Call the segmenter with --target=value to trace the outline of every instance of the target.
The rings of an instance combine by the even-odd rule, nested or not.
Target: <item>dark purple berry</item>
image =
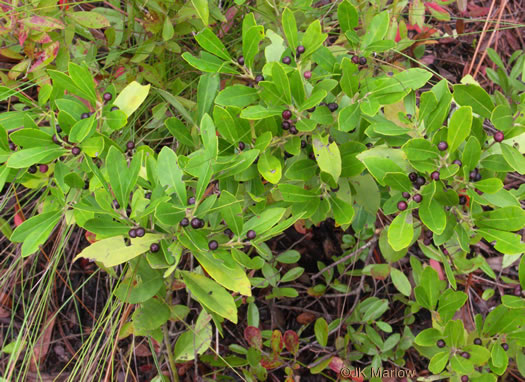
[[[53,134],[52,139],[52,141],[56,144],[60,144],[60,142],[56,134]]]
[[[136,233],[137,237],[143,237],[145,234],[145,229],[141,227],[140,227],[136,229]]]
[[[497,131],[494,135],[494,140],[497,142],[502,142],[504,139],[504,133],[500,131]]]
[[[249,230],[247,233],[247,238],[250,240],[252,240],[256,238],[256,232],[253,230]]]
[[[145,198],[147,199],[151,199],[152,193],[153,192],[148,192],[145,194]]]
[[[264,77],[263,76],[259,74],[259,76],[258,74],[255,78],[255,82],[258,83],[262,81],[264,81]]]
[[[282,128],[283,130],[287,130],[289,129],[291,125],[289,121],[282,121]]]
[[[481,174],[478,172],[479,173],[476,173],[474,181],[475,180],[476,182],[481,180],[482,178]]]
[[[410,198],[410,194],[407,192],[403,192],[402,194],[403,198],[408,199]]]
[[[408,113],[407,112],[406,117],[409,121],[410,120],[412,119],[412,114]]]
[[[196,201],[195,197],[190,197],[188,200],[188,204],[190,205],[194,205]]]
[[[397,204],[398,209],[401,211],[402,211],[406,210],[408,206],[406,202],[404,201],[399,201]]]
[[[440,179],[440,175],[439,171],[435,171],[431,173],[431,178],[436,181]]]
[[[62,131],[61,127],[57,124],[56,127],[56,131],[57,133],[61,133]]]
[[[231,238],[234,236],[232,235],[234,235],[232,230],[228,228],[227,227],[224,231],[225,234]]]
[[[200,219],[199,219],[195,217],[191,221],[191,226],[195,229],[201,228],[201,223]]]
[[[88,190],[89,189],[89,185],[90,183],[88,179],[86,179],[84,183],[84,190]]]
[[[466,352],[462,352],[461,355],[463,358],[468,359],[470,358],[470,353]]]
[[[440,151],[444,151],[447,150],[448,146],[447,142],[443,141],[442,141],[440,142],[439,142],[437,146]]]
[[[501,345],[504,350],[507,351],[508,351],[509,347],[510,346],[506,343],[504,343]]]
[[[289,65],[291,62],[291,58],[288,56],[286,56],[282,58],[282,63],[287,64],[285,65]]]
[[[110,110],[110,111],[114,111],[119,110],[119,107],[115,106],[112,106]]]
[[[338,104],[334,102],[327,104],[328,109],[332,112],[336,111],[338,108]]]
[[[27,111],[31,109],[30,108],[29,106],[25,106],[23,109],[23,111]]]
[[[354,55],[351,60],[353,63],[357,65],[358,63],[359,65],[359,56],[355,55]]]
[[[153,254],[154,253],[158,252],[160,248],[159,244],[155,243],[152,243],[150,246],[150,250]]]
[[[128,151],[130,151],[134,149],[135,147],[135,143],[133,141],[129,141],[126,143],[126,147]]]
[[[238,143],[238,147],[240,151],[243,151],[245,148],[245,143],[241,141],[241,142]]]
[[[467,199],[466,196],[462,195],[460,195],[459,198],[459,204],[461,205],[465,205],[467,203]]]
[[[446,345],[444,340],[441,339],[436,342],[438,343],[436,343],[439,348],[442,348],[446,346],[444,345]]]
[[[457,159],[455,160],[451,163],[458,165],[460,168],[462,165],[462,164],[461,160]]]
[[[476,345],[480,345],[482,344],[482,340],[480,338],[476,338],[475,340],[474,338],[474,344]]]
[[[293,125],[292,125],[289,130],[290,133],[294,135],[298,134],[298,132],[297,128]]]
[[[208,244],[209,249],[212,250],[216,250],[218,247],[219,246],[217,241],[213,240],[211,240]]]
[[[362,65],[366,65],[367,61],[368,60],[364,57],[360,57],[359,60],[359,64]]]
[[[292,112],[289,110],[284,110],[282,113],[282,118],[285,120],[289,120],[292,116]]]
[[[12,142],[9,143],[9,148],[11,151],[15,151],[16,149],[16,145]]]
[[[237,61],[239,65],[243,65],[245,64],[245,60],[243,56],[239,56],[237,60]]]
[[[71,149],[71,153],[76,156],[77,156],[81,153],[81,149],[78,147],[74,147]]]
[[[411,182],[415,182],[418,176],[417,173],[413,172],[412,171],[409,175],[409,178]]]
[[[419,186],[423,186],[425,183],[426,182],[424,177],[420,176],[417,176],[416,183]]]
[[[303,54],[305,51],[305,47],[301,45],[299,45],[296,50],[297,53],[299,54]]]
[[[37,170],[36,168],[37,167],[33,165],[29,167],[27,171],[31,174],[35,174]]]
[[[39,171],[42,173],[46,173],[47,172],[49,168],[47,164],[41,164],[39,167]]]
[[[189,219],[185,217],[185,218],[182,219],[180,223],[180,224],[182,227],[186,227],[190,224]]]
[[[469,377],[467,375],[463,375],[461,378],[461,382],[467,382],[469,381]]]
[[[108,92],[107,92],[103,94],[103,97],[104,101],[108,102],[109,101],[113,98],[112,94]]]
[[[418,203],[420,203],[422,200],[422,195],[420,194],[416,194],[413,196],[413,200]]]
[[[301,148],[305,148],[307,144],[304,140],[301,140]]]
[[[114,208],[118,210],[119,208],[120,210],[120,205],[116,199],[114,200],[113,200],[112,204]]]
[[[137,237],[137,233],[136,229],[130,229],[128,233],[129,237],[133,238]]]
[[[86,119],[90,117],[90,114],[88,113],[82,113],[81,115],[81,119]]]
[[[303,74],[304,78],[308,80],[309,79],[311,79],[312,75],[311,71],[305,71]]]
[[[313,107],[306,110],[306,111],[310,113],[314,112],[316,108],[317,107]]]

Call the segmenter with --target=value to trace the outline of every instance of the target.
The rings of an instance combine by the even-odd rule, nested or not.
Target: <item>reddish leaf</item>
[[[267,355],[263,356],[260,363],[264,368],[268,370],[277,368],[283,364],[283,362],[276,353],[271,355]]]
[[[438,273],[440,281],[441,280],[445,280],[445,276],[442,269],[440,262],[437,261],[433,259],[430,259],[429,262],[431,267]]]
[[[20,29],[19,31],[18,38],[19,44],[22,48],[28,36],[28,32],[24,29]]]
[[[306,325],[314,321],[316,317],[313,313],[307,312],[306,312],[299,314],[296,319],[297,322],[302,325]]]
[[[287,350],[295,356],[297,354],[299,347],[299,338],[296,332],[292,330],[286,330],[283,337],[284,344]]]
[[[424,4],[426,5],[425,6],[433,9],[437,12],[445,14],[449,14],[447,13],[449,12],[440,6],[432,2],[428,2]]]
[[[96,234],[92,233],[93,232],[86,231],[85,233],[85,237],[88,242],[92,244],[96,242]]]
[[[282,334],[279,330],[275,330],[272,332],[271,341],[271,347],[273,352],[277,354],[279,354],[282,350],[284,346],[283,337],[282,339]]]
[[[341,369],[346,366],[344,364],[344,363],[342,359],[338,357],[333,357],[330,362],[329,367],[329,368],[337,374],[340,375]]]
[[[253,326],[249,326],[245,328],[244,332],[244,336],[246,340],[250,345],[251,346],[256,348],[260,350],[262,347],[262,336],[261,331],[257,328]]]
[[[117,78],[124,74],[125,72],[125,68],[121,66],[121,67],[118,68],[115,73],[114,77]]]
[[[17,204],[15,204],[15,211],[14,222],[16,227],[17,227],[22,224],[25,220],[23,214]]]

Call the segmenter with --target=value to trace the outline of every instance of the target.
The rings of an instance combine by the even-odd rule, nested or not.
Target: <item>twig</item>
[[[483,41],[485,35],[488,28],[490,18],[494,7],[495,1],[496,0],[493,0],[490,7],[485,24],[484,24],[480,38],[477,45],[468,70],[467,74],[470,74],[474,65],[474,63],[478,53],[481,46],[481,42]]]
[[[332,268],[342,263],[359,254],[364,250],[372,246],[377,240],[377,236],[374,236],[371,240],[361,247],[349,254],[343,257],[331,264],[324,268],[320,271],[311,277],[311,281],[317,278],[323,274],[323,273]]]

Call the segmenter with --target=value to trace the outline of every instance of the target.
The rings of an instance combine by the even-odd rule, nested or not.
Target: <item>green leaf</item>
[[[439,155],[435,145],[433,145],[427,140],[420,138],[409,140],[402,148],[406,155],[408,159],[412,161],[433,159],[437,158]]]
[[[95,29],[110,27],[110,23],[107,18],[103,15],[95,12],[83,11],[76,11],[78,12],[68,13],[68,17],[72,19],[76,23],[86,28]]]
[[[229,62],[223,60],[209,53],[202,51],[199,57],[192,56],[190,53],[186,52],[182,54],[182,58],[192,66],[200,71],[212,73],[217,73],[238,74],[238,72],[230,66],[229,67]],[[160,93],[161,89],[158,89]]]
[[[327,93],[327,91],[323,89],[321,89],[313,91],[309,98],[307,98],[300,108],[299,111],[303,111],[309,109],[309,108],[318,106],[321,101],[326,97]]]
[[[273,184],[277,184],[282,176],[282,167],[281,163],[278,158],[272,155],[271,152],[267,151],[260,156],[257,165],[258,171],[267,181]]]
[[[508,206],[491,211],[485,212],[475,217],[475,222],[478,227],[485,227],[499,229],[503,231],[517,231],[521,229],[525,226],[525,212],[522,208],[515,206]]]
[[[321,317],[316,320],[316,321],[314,325],[314,330],[317,342],[318,342],[320,346],[325,347],[327,346],[329,332],[328,331],[328,325],[325,319]]]
[[[355,7],[351,3],[345,0],[339,4],[337,11],[338,18],[340,27],[342,32],[345,33],[350,30],[353,30],[358,24],[359,19],[357,11]]]
[[[199,81],[197,93],[197,116],[200,121],[204,115],[204,114],[209,113],[215,97],[219,88],[220,83],[220,79],[218,75],[209,73],[201,76]]]
[[[508,364],[508,357],[506,352],[502,347],[500,343],[497,342],[492,344],[491,355],[492,362],[494,366],[502,368],[506,368]]]
[[[414,233],[413,222],[412,215],[410,210],[405,210],[398,215],[392,222],[388,230],[388,242],[395,251],[399,251],[407,247],[411,244]]]
[[[486,193],[493,194],[497,192],[503,188],[503,182],[498,178],[488,178],[490,179],[485,179],[477,182],[475,183],[475,187],[480,190]]]
[[[105,239],[96,242],[87,247],[72,260],[75,261],[80,258],[85,258],[100,262],[106,267],[112,267],[126,262],[150,250],[150,245],[158,242],[162,239],[163,235],[159,234],[147,234],[140,238],[130,238],[131,245],[128,245],[124,240],[124,236],[118,236]]]
[[[522,289],[525,289],[525,256],[522,256],[519,265],[519,278],[520,284]]]
[[[242,209],[242,201],[237,199],[234,195],[230,193],[226,190],[222,190],[219,200],[220,213],[227,225],[236,235],[241,235],[243,226]]]
[[[48,163],[52,161],[65,154],[68,151],[54,144],[44,147],[36,147],[25,149],[20,150],[15,152],[9,156],[7,163],[7,167],[12,168],[25,168],[38,163]]]
[[[447,140],[449,147],[448,151],[452,153],[459,147],[461,143],[465,141],[470,134],[472,123],[472,108],[469,106],[462,106],[453,113],[449,123],[448,129]]]
[[[142,86],[137,81],[132,81],[123,89],[114,101],[113,105],[119,107],[119,109],[125,113],[128,118],[135,111],[136,111],[146,98],[148,94],[150,89],[150,84]]]
[[[282,276],[280,282],[283,283],[290,282],[295,280],[301,276],[304,272],[304,268],[300,267],[296,267],[291,269]]]
[[[177,361],[183,362],[187,362],[195,359],[195,357],[203,354],[208,350],[211,345],[213,337],[212,325],[211,324],[212,316],[202,309],[197,319],[195,326],[182,333],[177,339],[174,350],[174,356]]]
[[[163,285],[163,279],[160,273],[150,267],[145,259],[140,259],[134,271],[138,276],[132,276],[125,279],[120,283],[114,293],[120,300],[132,304],[142,303],[148,300],[157,294]]]
[[[295,51],[298,45],[298,41],[297,28],[295,17],[292,11],[287,7],[282,14],[282,24],[285,35],[288,42],[288,45],[292,51]]]
[[[365,49],[371,44],[377,41],[383,40],[387,32],[389,25],[389,17],[387,11],[383,11],[373,17],[370,23],[366,29],[366,32],[361,42],[361,48]]]
[[[473,112],[480,115],[485,118],[491,118],[491,115],[494,108],[494,105],[490,97],[485,90],[478,86],[472,84],[462,85],[458,84],[453,86],[453,95],[455,100],[459,105],[466,106],[471,106]]]
[[[376,179],[378,183],[384,186],[385,184],[384,177],[385,179],[386,174],[393,173],[402,173],[403,171],[393,159],[372,156],[368,157],[364,157],[358,155],[358,157],[364,164],[372,176]]]
[[[448,288],[445,292],[440,295],[439,300],[438,314],[440,315],[442,322],[446,322],[452,319],[454,315],[465,303],[467,299],[467,295],[460,291],[454,291]]]
[[[330,174],[336,183],[338,182],[342,167],[340,151],[338,146],[335,142],[329,143],[328,141],[329,137],[317,134],[313,136],[313,149],[315,157],[321,171]]]
[[[392,280],[393,283],[397,290],[399,291],[404,295],[408,297],[411,295],[411,285],[408,279],[403,272],[400,271],[396,268],[391,268],[391,272],[390,273]]]
[[[131,168],[128,170],[128,165],[124,156],[115,146],[111,146],[107,156],[107,169],[112,190],[121,208],[126,208],[128,204],[132,185],[136,182],[136,176],[130,173]]]
[[[235,85],[231,86],[228,86],[218,94],[215,100],[215,103],[222,106],[235,106],[241,108],[245,107],[259,100],[257,89],[242,85]]]
[[[267,108],[263,106],[259,105],[250,106],[242,110],[240,117],[244,119],[251,120],[258,120],[267,118],[280,115],[282,112],[282,108]]]
[[[496,129],[505,132],[511,129],[514,123],[511,110],[509,106],[505,105],[498,105],[493,109],[491,117],[491,121]]]
[[[422,222],[433,232],[439,236],[445,230],[446,226],[446,214],[442,205],[438,201],[433,198],[429,197],[425,197],[422,203],[419,208],[419,216]]]
[[[214,281],[202,275],[193,272],[181,271],[185,284],[191,293],[193,298],[197,300],[201,305],[222,317],[226,318],[235,324],[237,323],[237,309],[233,297],[224,288]]]
[[[335,196],[330,196],[329,200],[333,213],[336,223],[340,225],[349,224],[352,222],[354,215],[354,209],[351,204],[346,202]]]
[[[96,126],[96,122],[95,115],[93,115],[88,118],[77,121],[71,128],[69,139],[72,142],[79,143],[93,134],[95,130]]]
[[[163,122],[165,126],[172,135],[181,143],[190,147],[194,146],[193,140],[189,128],[184,125],[180,120],[175,117],[170,117]]]
[[[204,24],[206,26],[208,25],[209,19],[209,11],[208,0],[191,0],[191,2],[197,14]]]
[[[428,368],[432,373],[437,374],[444,370],[444,369],[448,363],[450,353],[449,350],[437,353],[432,357],[428,366]]]
[[[498,251],[504,254],[511,255],[516,255],[525,252],[525,244],[521,242],[521,238],[520,235],[504,231],[487,228],[478,228],[477,233],[481,235],[489,242],[496,242],[494,248]]]
[[[328,35],[322,32],[321,24],[319,20],[314,20],[308,27],[302,38],[302,44],[305,48],[305,51],[302,56],[303,60],[310,56],[318,49],[322,46]]]
[[[506,144],[500,144],[501,149],[504,157],[507,162],[513,169],[521,174],[525,174],[525,159],[521,153],[513,147]]]
[[[453,355],[450,361],[450,368],[460,374],[461,374],[471,375],[472,374],[474,370],[472,362],[463,357],[458,354],[454,354],[456,355]]]
[[[52,136],[40,130],[33,128],[23,128],[23,129],[13,132],[9,134],[9,138],[15,144],[24,148],[39,147],[49,146],[52,142]]]
[[[259,46],[260,42],[264,39],[264,27],[262,26],[254,25],[248,29],[246,35],[243,39],[243,55],[245,59],[245,66],[251,69],[253,69],[255,57],[259,51]]]
[[[109,127],[113,130],[118,130],[125,126],[127,122],[127,118],[125,113],[123,111],[119,110],[114,110],[109,112],[104,116]]]
[[[257,235],[261,235],[268,230],[274,225],[280,221],[286,211],[286,208],[276,207],[266,209],[261,213],[253,217],[245,223],[243,230],[243,235],[250,230],[254,230]]]
[[[301,257],[301,255],[298,251],[294,250],[289,250],[285,252],[284,252],[277,256],[276,261],[286,264],[293,264],[297,262],[298,262]]]
[[[157,299],[149,299],[140,305],[139,308],[134,311],[132,317],[133,325],[136,335],[145,334],[149,331],[151,331],[159,328],[170,319],[170,310],[166,303]]]
[[[289,80],[281,64],[279,63],[274,63],[272,67],[272,79],[277,89],[284,97],[285,103],[291,104],[291,92]]]
[[[418,334],[414,340],[415,344],[419,345],[420,346],[434,346],[438,340],[442,339],[443,335],[440,331],[434,328],[427,328],[422,331]]]
[[[223,44],[219,38],[209,28],[205,28],[199,33],[195,37],[196,40],[201,47],[207,51],[225,60],[231,60],[231,57]]]
[[[346,132],[353,130],[357,128],[360,120],[360,110],[358,102],[348,106],[344,108],[339,112],[338,117],[338,126],[339,130]]]
[[[187,197],[185,184],[183,180],[183,172],[180,168],[178,162],[178,158],[175,152],[167,146],[164,146],[161,151],[158,158],[158,177],[162,186],[172,187],[182,205],[186,205]]]
[[[36,215],[25,221],[14,230],[10,238],[11,242],[23,242],[22,249],[22,256],[25,257],[30,255],[37,251],[40,245],[44,244],[55,227],[63,215],[63,211],[54,211]]]
[[[89,95],[89,100],[94,106],[96,99],[95,84],[92,75],[87,67],[78,65],[70,61],[68,68],[71,78],[75,85],[79,87],[85,94]]]
[[[481,154],[481,147],[479,141],[472,135],[467,142],[464,149],[462,157],[462,162],[465,173],[468,174],[468,171],[476,167],[476,166],[479,161]]]
[[[284,201],[292,203],[304,203],[308,202],[313,199],[318,199],[320,195],[318,191],[312,190],[308,190],[303,187],[298,186],[290,184],[279,184],[278,188],[282,196]]]
[[[164,41],[168,41],[173,38],[174,34],[174,28],[172,23],[169,17],[166,15],[164,20],[162,32],[162,38]]]
[[[385,183],[394,189],[404,192],[408,192],[412,191],[412,185],[406,173],[397,172],[393,173],[386,173],[383,179]]]

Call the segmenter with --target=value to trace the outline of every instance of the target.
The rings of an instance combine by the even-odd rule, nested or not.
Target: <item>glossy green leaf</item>
[[[211,324],[212,316],[203,309],[200,313],[194,326],[190,327],[187,331],[183,332],[177,339],[175,346],[173,355],[177,361],[186,362],[196,359],[195,357],[203,354],[208,350],[212,343],[213,335],[212,325]]]
[[[446,227],[446,214],[442,205],[438,201],[433,198],[425,197],[419,208],[419,216],[421,220],[430,230],[436,234],[442,234]]]
[[[282,167],[281,163],[278,158],[272,155],[271,152],[267,151],[259,157],[257,165],[260,174],[269,182],[273,184],[277,184],[282,176]]]
[[[35,164],[42,163],[48,163],[52,161],[65,154],[68,151],[54,144],[49,146],[41,147],[34,147],[26,149],[19,150],[10,155],[7,163],[7,167],[12,168],[25,168]]]
[[[358,24],[359,19],[357,11],[355,7],[348,1],[344,0],[339,5],[337,9],[337,14],[342,33],[344,33],[355,28]]]
[[[447,141],[449,145],[448,151],[451,153],[455,151],[466,139],[470,134],[472,123],[472,108],[468,106],[462,106],[453,113],[449,123],[448,128]]]
[[[505,144],[500,145],[502,152],[503,156],[507,162],[513,169],[521,174],[525,174],[525,159],[523,155],[515,148]]]
[[[472,112],[480,115],[485,118],[491,118],[491,115],[494,108],[494,105],[490,97],[485,90],[478,86],[472,84],[462,85],[458,84],[453,86],[453,96],[457,103],[462,106],[472,106]]]
[[[137,81],[132,81],[122,90],[113,103],[113,105],[119,107],[119,109],[125,113],[128,118],[133,112],[137,110],[144,101],[148,95],[150,89],[150,85],[140,85]]]
[[[68,13],[68,17],[72,19],[76,23],[86,28],[90,28],[95,29],[110,27],[110,23],[107,18],[103,15],[95,12],[83,11],[78,11],[76,12]]]
[[[20,243],[23,242],[22,249],[22,256],[25,257],[30,255],[37,251],[40,245],[44,244],[55,227],[63,215],[63,211],[52,211],[36,215],[25,221],[14,230],[10,238],[12,242]]]
[[[282,14],[282,24],[285,35],[288,42],[288,45],[292,51],[295,51],[298,45],[298,41],[297,28],[295,17],[292,11],[287,7]]]
[[[338,182],[342,167],[340,151],[338,146],[335,142],[329,143],[329,136],[313,135],[313,149],[316,160],[321,170],[331,175],[335,182]]]
[[[408,279],[405,274],[396,268],[391,268],[390,274],[394,285],[399,292],[408,297],[411,295],[411,285]]]
[[[389,16],[387,11],[383,11],[375,15],[372,19],[366,30],[366,31],[361,43],[361,47],[364,49],[368,46],[374,42],[382,40],[385,36],[387,32],[389,24]]]
[[[316,320],[316,321],[314,325],[314,331],[316,338],[316,339],[320,346],[324,347],[327,346],[329,333],[328,332],[328,325],[325,319],[321,317]]]
[[[248,29],[246,35],[243,39],[243,45],[242,47],[243,51],[243,55],[245,59],[245,65],[249,68],[253,68],[254,62],[255,57],[259,51],[259,46],[260,42],[264,39],[264,27],[259,25],[254,25]]]
[[[353,206],[345,201],[335,196],[331,196],[329,199],[331,208],[333,212],[334,218],[337,224],[342,225],[351,223],[354,217],[355,212]]]
[[[197,14],[202,21],[205,26],[207,26],[209,22],[209,10],[208,1],[206,0],[191,0],[191,2]]]
[[[318,49],[322,46],[328,35],[326,33],[322,33],[322,29],[321,24],[319,20],[315,20],[309,25],[304,34],[302,40],[302,44],[305,48],[305,51],[302,56],[302,60],[310,56]]]
[[[211,112],[211,107],[213,104],[213,102],[219,88],[220,82],[219,76],[215,74],[205,74],[200,77],[197,92],[197,116],[200,121],[205,114]]]
[[[410,209],[402,212],[394,219],[389,227],[388,234],[388,242],[395,251],[399,251],[409,246],[412,240],[414,232],[413,221]]]
[[[225,60],[231,60],[231,57],[222,42],[211,29],[206,28],[196,35],[195,34],[195,39],[200,46],[207,51]]]
[[[291,104],[291,91],[289,79],[280,63],[274,63],[272,67],[272,79],[277,89],[283,96],[286,104]]]
[[[241,108],[245,107],[259,100],[259,97],[257,93],[257,89],[242,85],[234,85],[227,87],[218,94],[215,100],[215,103],[222,106],[235,106]]]
[[[234,195],[230,193],[226,190],[222,190],[219,200],[219,204],[221,215],[227,225],[236,235],[241,235],[243,226],[242,205],[242,201],[237,199]]]

